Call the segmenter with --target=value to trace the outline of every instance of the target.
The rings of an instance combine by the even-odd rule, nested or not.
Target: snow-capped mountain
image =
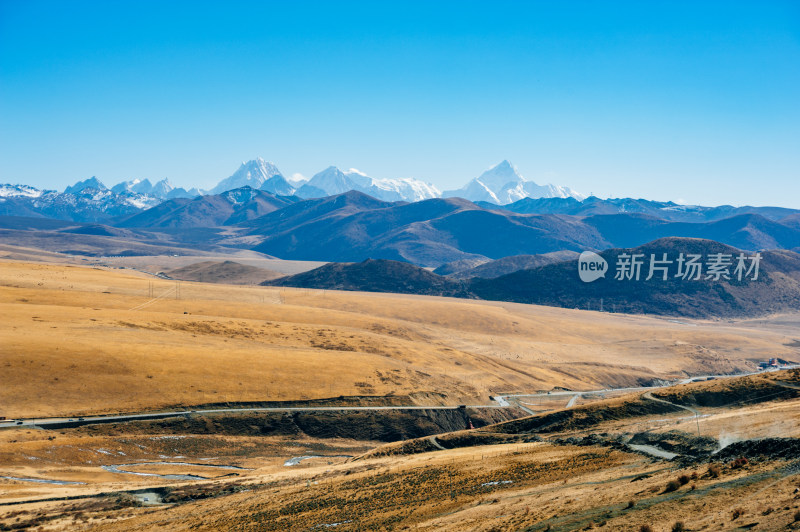
[[[288,183],[296,189],[308,182],[308,179],[300,173],[296,173],[289,177],[285,177]]]
[[[137,179],[121,182],[111,188],[112,191],[119,194],[135,194],[146,195],[161,199],[167,199],[183,197],[190,198],[200,195],[201,193],[198,189],[194,188],[187,190],[183,188],[176,188],[170,183],[169,179],[165,178],[153,184],[147,179]]]
[[[153,196],[128,192],[118,193],[108,189],[95,177],[66,188],[72,192],[61,193],[53,190],[41,190],[25,185],[0,185],[0,215],[43,217],[83,222],[102,222],[121,216],[133,214],[142,210],[159,204],[162,200]]]
[[[169,181],[166,177],[165,179],[159,181],[151,187],[151,189],[148,194],[160,198],[166,198],[169,193],[175,188]]]
[[[359,176],[360,178],[368,180],[364,192],[371,193],[366,190],[373,190],[373,196],[386,201],[406,201],[411,202],[440,197],[442,192],[433,185],[414,178],[378,179],[369,177],[355,169],[351,169],[345,174],[352,177]]]
[[[96,177],[92,176],[91,178],[81,181],[79,181],[73,185],[65,188],[64,193],[69,194],[75,194],[85,189],[107,190],[107,187],[100,181]]]
[[[432,185],[413,178],[393,179],[378,179],[371,177],[356,169],[352,168],[345,172],[341,171],[336,166],[331,166],[315,175],[295,192],[301,198],[314,198],[339,194],[353,190],[359,191],[384,201],[416,201],[438,197],[442,194]]]
[[[45,191],[26,185],[0,184],[0,198],[22,197],[27,198],[36,198],[42,195]]]
[[[140,179],[133,179],[135,180],[124,181],[117,184],[110,188],[114,193],[128,193],[149,194],[153,187],[152,183],[147,179],[142,180]]]
[[[219,182],[220,183],[208,192],[211,194],[218,194],[225,191],[248,186],[254,189],[261,189],[265,182],[270,181],[268,187],[286,189],[286,187],[294,189],[283,177],[280,171],[272,162],[266,161],[259,156],[257,159],[242,163],[237,171],[229,177]],[[274,176],[280,179],[271,180]],[[269,188],[264,190],[271,192]]]
[[[259,189],[274,195],[289,196],[294,195],[297,188],[281,175],[274,175],[263,182]]]
[[[298,189],[296,193],[299,197],[306,198],[324,197],[325,196],[341,194],[350,190],[361,188],[356,182],[348,177],[335,166],[331,166],[314,175],[307,183],[306,183]]]
[[[205,194],[218,194],[247,186],[276,196],[298,196],[302,198],[317,198],[340,194],[354,190],[384,201],[402,201],[413,202],[440,197],[460,197],[470,200],[505,205],[527,198],[573,198],[581,200],[585,197],[566,187],[554,185],[541,185],[525,180],[511,163],[505,160],[486,171],[460,189],[442,193],[434,185],[412,178],[380,179],[372,177],[354,168],[344,171],[334,166],[328,167],[307,180],[297,173],[290,179],[285,178],[274,164],[260,158],[242,163],[231,176],[219,182],[211,191],[206,192],[196,189],[175,188],[167,178],[153,183],[148,179],[133,179],[116,184],[110,190],[95,176],[66,187],[64,193],[44,191],[25,185],[0,185],[0,197],[4,213],[22,216],[43,216],[80,221],[96,221],[111,218],[153,206],[167,200],[196,197]]]
[[[503,205],[511,203],[527,197],[534,198],[546,198],[550,197],[561,198],[571,197],[582,201],[585,196],[565,186],[553,185],[539,185],[532,181],[527,181],[509,161],[505,160],[487,170],[478,177],[472,180],[460,189],[443,192],[443,197],[460,197],[473,201],[483,201]]]
[[[186,198],[194,198],[203,195],[203,192],[197,188],[193,187],[188,190],[182,187],[178,187],[172,189],[166,194],[165,199]]]

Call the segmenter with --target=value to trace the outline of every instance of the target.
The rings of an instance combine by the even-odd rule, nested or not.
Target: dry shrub
[[[629,509],[635,507],[636,503],[637,502],[633,500],[629,500],[626,508]]]
[[[678,481],[674,480],[670,480],[667,484],[664,489],[664,493],[667,493],[675,491],[679,489],[681,485]]]
[[[793,516],[795,522],[796,522],[800,521],[800,510],[799,510],[795,512]]]
[[[707,472],[709,477],[714,478],[719,478],[721,474],[722,470],[721,466],[718,464],[710,464]]]
[[[730,465],[732,469],[737,469],[745,466],[749,463],[748,459],[744,457],[740,457],[732,462]]]
[[[689,476],[685,474],[683,474],[678,477],[678,481],[682,486],[688,484],[690,480]]]
[[[678,521],[673,524],[672,528],[672,532],[685,532],[687,529],[685,525],[682,521]]]
[[[649,525],[645,524],[643,525],[641,525],[639,529],[639,532],[654,532],[653,528]]]
[[[746,512],[741,508],[737,508],[732,512],[732,516],[731,520],[735,520],[742,516]]]

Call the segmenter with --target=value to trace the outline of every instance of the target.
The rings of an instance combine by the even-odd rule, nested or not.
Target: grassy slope
[[[0,263],[0,300],[3,385],[0,389],[1,415],[27,417],[138,410],[229,401],[295,400],[348,395],[417,394],[423,404],[435,399],[426,392],[446,393],[448,403],[487,401],[490,393],[566,387],[584,389],[629,385],[686,371],[699,373],[741,370],[751,366],[751,360],[776,356],[791,359],[797,355],[783,335],[764,330],[701,323],[691,326],[655,319],[521,305],[386,294],[345,293],[181,283],[181,299],[168,292],[175,283],[121,271],[7,261]],[[148,301],[148,286],[152,281],[156,293],[169,295],[140,310],[130,310]]]

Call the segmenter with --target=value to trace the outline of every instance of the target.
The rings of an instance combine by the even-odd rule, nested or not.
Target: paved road
[[[61,418],[42,418],[0,421],[0,428],[24,428],[59,429],[86,425],[158,419],[186,416],[223,413],[272,412],[327,412],[402,410],[456,410],[462,406],[436,406],[341,406],[319,407],[266,407],[189,410],[149,413]],[[616,393],[655,390],[666,386],[634,387],[585,391],[566,391],[544,392],[529,394],[517,394],[499,395],[492,398],[497,404],[485,405],[464,405],[470,408],[488,409],[495,408],[519,408],[531,414],[538,413],[523,406],[517,401],[509,401],[508,398],[528,397],[572,396],[567,406],[572,406],[579,395],[609,392]],[[762,371],[737,375],[711,375],[694,377],[681,380],[678,384],[715,378],[730,378],[763,373]],[[696,410],[680,405],[676,405],[691,411],[694,415],[700,415]],[[788,366],[780,369],[794,369],[800,366]],[[800,389],[792,385],[781,383],[787,387]],[[649,399],[666,402],[650,396]]]
[[[648,391],[642,396],[650,400],[661,403],[677,407],[686,410],[690,412],[697,417],[703,415],[697,410],[691,407],[671,402],[661,399],[652,396],[652,392]]]
[[[578,398],[582,397],[582,393],[577,393],[570,399],[566,406],[566,408],[570,408],[574,405]]]
[[[675,385],[719,379],[740,377],[800,368],[800,365],[787,365],[776,369],[729,375],[704,375],[685,378],[678,381],[662,385],[639,387],[611,388],[599,390],[581,391],[564,390],[560,391],[540,392],[529,394],[504,394],[492,398],[499,402],[503,401],[505,404],[514,403],[509,406],[516,406],[532,414],[541,413],[541,411],[536,412],[527,408],[515,398],[557,397],[562,396],[571,396],[565,407],[569,408],[573,407],[578,399],[583,395],[603,393],[622,393],[644,391],[651,391]],[[648,398],[656,400],[652,396]],[[786,387],[794,387],[790,385]],[[781,383],[775,383],[781,385]]]
[[[429,440],[434,446],[440,450],[448,450],[442,446],[438,441],[435,434],[429,438]]]

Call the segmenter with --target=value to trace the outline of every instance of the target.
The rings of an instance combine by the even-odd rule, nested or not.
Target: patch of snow
[[[16,197],[39,198],[45,191],[26,185],[22,185],[0,184],[0,197]]]
[[[513,481],[507,480],[504,480],[500,481],[495,481],[483,483],[480,485],[481,487],[498,485],[511,484],[513,483]]]

